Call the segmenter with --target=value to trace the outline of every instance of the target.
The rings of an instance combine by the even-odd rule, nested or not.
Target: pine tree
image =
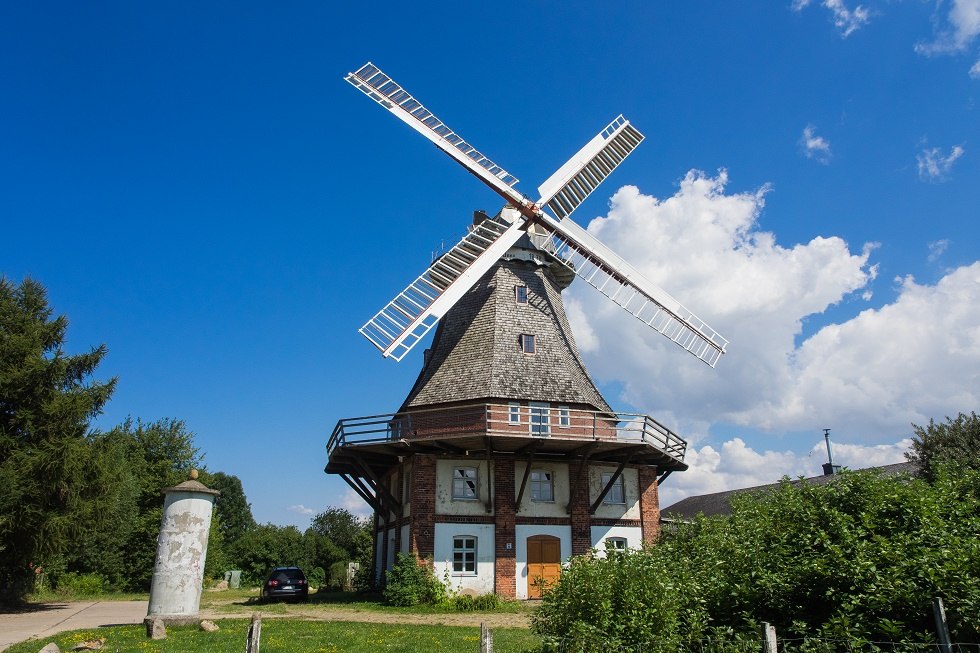
[[[98,383],[89,379],[108,351],[103,344],[84,354],[68,355],[62,349],[68,324],[66,316],[53,317],[43,285],[27,278],[18,286],[0,276],[0,595],[18,598],[29,588],[33,570],[63,552],[69,540],[84,536],[86,530],[98,527],[101,504],[113,498],[112,472],[104,448],[94,446],[89,421],[99,414],[113,392],[116,379]]]

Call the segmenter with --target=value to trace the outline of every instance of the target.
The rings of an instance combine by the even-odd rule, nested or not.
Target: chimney
[[[832,475],[840,472],[842,466],[834,464],[831,443],[829,434],[831,429],[825,427],[824,432],[828,458],[828,462],[822,465],[824,475]]]

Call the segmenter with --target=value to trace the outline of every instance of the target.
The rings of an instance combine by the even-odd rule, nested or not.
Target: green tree
[[[32,565],[38,565],[61,554],[69,542],[100,524],[102,503],[112,495],[112,479],[101,451],[91,446],[90,420],[99,414],[115,388],[115,378],[101,383],[89,379],[108,351],[103,344],[84,354],[68,355],[63,349],[68,322],[65,316],[54,317],[42,284],[27,278],[18,286],[0,277],[0,508],[0,590],[10,596],[19,597],[29,586]]]
[[[980,419],[974,411],[969,416],[961,412],[955,420],[947,417],[945,423],[936,423],[932,419],[925,428],[913,424],[914,435],[911,450],[905,456],[919,466],[919,475],[929,480],[935,479],[937,468],[950,466],[961,469],[980,469]]]
[[[205,475],[202,479],[207,486],[221,493],[215,504],[215,510],[220,519],[220,531],[226,546],[231,547],[248,531],[255,528],[256,524],[240,480],[237,476],[226,474],[222,472],[216,472]]]
[[[372,550],[372,544],[369,520],[360,518],[346,509],[335,507],[330,507],[313,518],[310,528],[316,533],[329,539],[346,554],[346,560],[369,563]]]

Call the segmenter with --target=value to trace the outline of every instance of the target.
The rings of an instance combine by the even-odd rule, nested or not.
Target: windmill
[[[612,121],[538,188],[540,198],[534,202],[514,188],[519,180],[473,147],[370,61],[344,79],[414,129],[496,192],[507,203],[500,213],[473,225],[467,234],[358,330],[387,357],[400,361],[510,248],[526,234],[537,247],[545,251],[623,309],[713,368],[726,349],[728,341],[663,289],[659,287],[568,217],[645,138],[621,115]]]

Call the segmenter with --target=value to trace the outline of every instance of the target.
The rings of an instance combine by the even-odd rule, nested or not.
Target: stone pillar
[[[200,620],[198,616],[213,506],[219,492],[208,488],[196,480],[198,471],[191,470],[191,479],[174,487],[163,488],[165,499],[150,594],[149,607],[146,621],[161,619],[168,624],[194,623]]]
[[[653,544],[659,536],[660,526],[660,514],[657,475],[658,469],[654,466],[644,466],[639,468],[638,472],[641,518],[642,536],[644,545]]]

